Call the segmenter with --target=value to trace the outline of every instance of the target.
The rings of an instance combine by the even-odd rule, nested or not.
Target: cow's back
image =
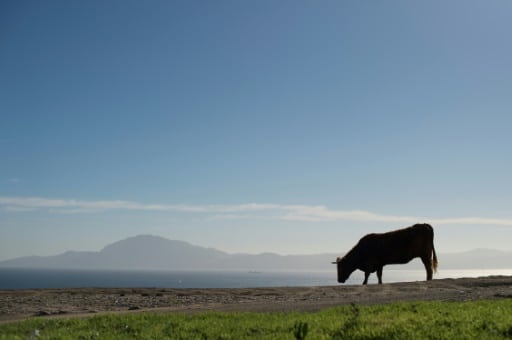
[[[413,226],[381,234],[369,234],[365,236],[360,240],[359,245],[362,257],[373,262],[378,262],[384,264],[400,264],[407,263],[414,258],[423,256],[428,254],[432,251],[433,239],[433,228],[428,224],[417,224]]]

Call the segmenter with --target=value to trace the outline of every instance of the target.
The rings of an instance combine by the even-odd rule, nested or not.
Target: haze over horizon
[[[231,253],[215,248],[198,246],[182,240],[172,240],[153,235],[137,235],[105,245],[100,251],[77,251],[70,249],[64,253],[47,256],[28,256],[15,258],[0,262],[0,269],[8,269],[89,270],[157,270],[172,271],[181,270],[192,271],[230,270],[247,272],[254,271],[269,271],[276,270],[281,272],[306,271],[314,271],[333,272],[332,261],[345,253],[299,254],[291,254],[285,255],[267,252],[258,254],[238,253]],[[449,253],[437,253],[437,258],[441,259],[443,275],[452,275],[461,270],[470,270],[465,275],[480,275],[484,272],[491,273],[495,269],[495,275],[502,275],[510,271],[510,259],[512,255],[512,251],[503,251],[490,249],[476,249],[465,252]],[[422,271],[424,267],[420,259],[416,258],[404,265],[390,265],[389,269],[412,270]]]
[[[135,235],[150,234],[234,253],[316,254],[346,252],[366,233],[387,231],[417,223],[430,223],[434,226],[436,251],[447,253],[482,248],[512,250],[512,185],[511,128],[512,47],[509,43],[511,1],[354,2],[260,1],[255,2],[139,1],[64,1],[6,0],[0,8],[0,260],[29,255],[54,255],[69,250],[100,250],[104,245]]]

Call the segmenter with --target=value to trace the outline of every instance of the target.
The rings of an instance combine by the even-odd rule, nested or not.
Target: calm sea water
[[[254,272],[232,271],[127,271],[54,270],[32,269],[14,269],[0,268],[0,289],[70,288],[91,287],[145,287],[168,288],[239,288],[262,287],[297,286],[314,286],[337,285],[336,278],[336,271],[308,272]],[[495,275],[512,275],[512,269],[479,269],[469,270],[442,270],[434,278],[449,278],[472,277]],[[425,280],[425,270],[388,270],[384,269],[383,279],[385,283],[393,282],[416,281]],[[360,284],[363,280],[363,274],[356,270],[345,284]],[[375,274],[371,275],[369,282],[374,284],[377,280]]]

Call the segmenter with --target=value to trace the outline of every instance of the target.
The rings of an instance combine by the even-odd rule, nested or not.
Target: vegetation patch
[[[349,305],[313,313],[256,313],[252,312],[234,313],[213,312],[194,314],[137,313],[100,315],[87,318],[53,319],[43,318],[34,318],[20,322],[0,325],[0,339],[208,339],[340,339],[405,339],[420,338],[443,339],[461,339],[476,338],[493,339],[512,338],[512,299],[463,302],[413,302],[368,306]]]

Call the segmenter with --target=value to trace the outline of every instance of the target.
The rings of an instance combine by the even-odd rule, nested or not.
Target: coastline
[[[475,278],[437,279],[430,281],[423,281],[362,285],[348,285],[305,287],[235,288],[210,288],[206,289],[168,288],[76,288],[54,289],[0,290],[0,322],[12,322],[34,317],[83,317],[106,313],[134,313],[143,311],[151,312],[188,313],[211,311],[237,311],[260,312],[316,311],[327,308],[354,303],[366,305],[405,301],[466,301],[482,299],[493,299],[512,298],[512,276],[490,276]]]

